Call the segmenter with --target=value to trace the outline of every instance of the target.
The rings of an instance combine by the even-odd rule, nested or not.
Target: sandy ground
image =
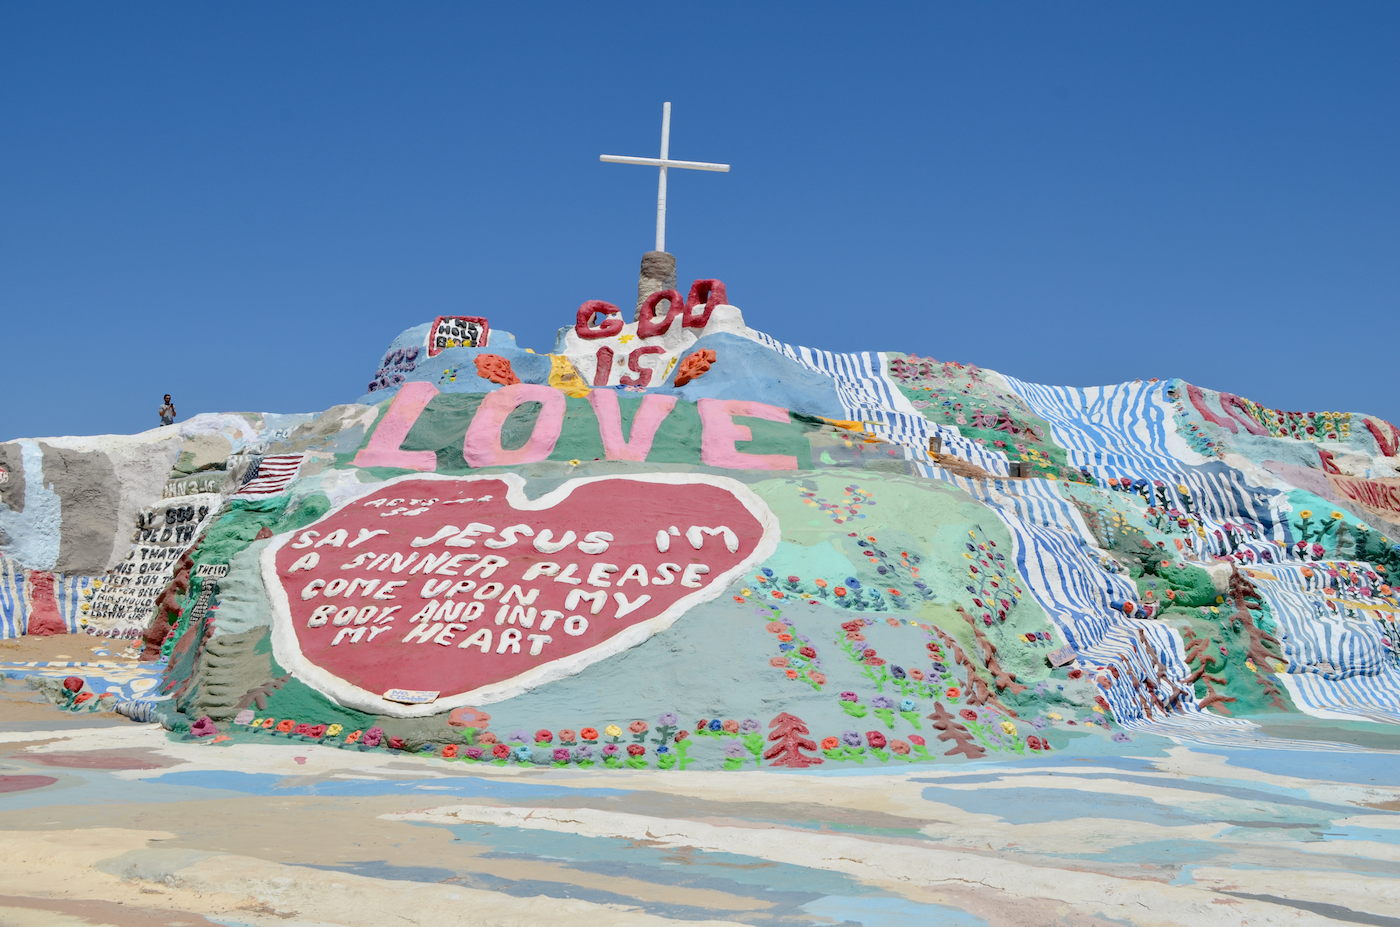
[[[1393,731],[1377,725],[1339,725],[1330,743],[1202,744],[1139,737],[1121,757],[1045,756],[1019,762],[933,765],[889,773],[570,771],[485,767],[286,741],[191,741],[114,716],[62,714],[17,682],[7,681],[0,697],[0,925],[224,925],[545,924],[563,917],[619,925],[685,924],[834,925],[1375,924],[1400,925],[1400,760]],[[25,641],[30,660],[78,656],[51,641]]]

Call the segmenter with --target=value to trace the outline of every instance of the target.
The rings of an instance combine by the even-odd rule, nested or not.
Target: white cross
[[[657,166],[660,170],[659,180],[655,250],[661,252],[665,250],[665,227],[667,180],[667,169],[671,167],[722,172],[728,172],[731,165],[711,163],[672,160],[668,159],[671,103],[666,101],[663,106],[663,122],[661,142],[660,158],[656,159],[609,155],[600,155],[600,161],[618,163]]]

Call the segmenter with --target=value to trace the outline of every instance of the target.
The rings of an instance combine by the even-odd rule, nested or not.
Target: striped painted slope
[[[25,575],[18,563],[0,555],[0,639],[14,638],[23,635],[27,627],[28,617],[28,606],[24,591]]]
[[[1090,670],[1100,665],[1119,667],[1104,695],[1121,724],[1130,725],[1149,720],[1129,677],[1144,681],[1165,700],[1187,671],[1182,643],[1170,628],[1129,618],[1110,606],[1111,601],[1137,597],[1130,582],[1099,567],[1102,556],[1074,506],[1059,496],[1052,481],[968,480],[935,465],[926,451],[929,434],[944,434],[944,450],[1001,477],[1009,473],[1005,456],[929,423],[894,386],[883,354],[843,354],[792,347],[755,332],[757,340],[790,359],[832,378],[849,418],[876,423],[881,437],[906,448],[906,456],[924,476],[953,483],[993,508],[1014,537],[1016,566],[1031,592]],[[1219,720],[1198,710],[1193,692],[1185,688],[1178,710],[1198,716],[1207,724]],[[1166,669],[1168,684],[1157,686],[1158,663]],[[1143,648],[1139,630],[1146,638],[1149,648]],[[1150,713],[1160,716],[1154,704]]]

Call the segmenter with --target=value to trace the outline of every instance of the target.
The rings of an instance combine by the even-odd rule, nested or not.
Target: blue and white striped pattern
[[[26,578],[24,571],[17,562],[0,555],[0,639],[8,639],[22,636],[27,628],[29,610],[25,587]]]
[[[81,576],[69,576],[62,574],[54,574],[54,593],[57,605],[69,633],[77,633],[81,630],[80,621],[84,614],[81,607],[87,600],[84,594],[93,581],[93,577]]]

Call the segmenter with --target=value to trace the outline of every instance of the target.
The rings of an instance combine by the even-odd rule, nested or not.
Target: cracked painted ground
[[[1119,756],[1056,754],[1005,762],[921,766],[883,772],[621,772],[483,767],[292,742],[195,741],[109,715],[60,715],[11,683],[0,710],[0,922],[6,925],[541,924],[567,919],[614,924],[723,923],[801,927],[809,925],[1316,924],[1400,925],[1400,788],[1395,787],[1400,731],[1360,722],[1308,722],[1305,741],[1299,725],[1262,718],[1259,734],[1232,744],[1140,737]]]

